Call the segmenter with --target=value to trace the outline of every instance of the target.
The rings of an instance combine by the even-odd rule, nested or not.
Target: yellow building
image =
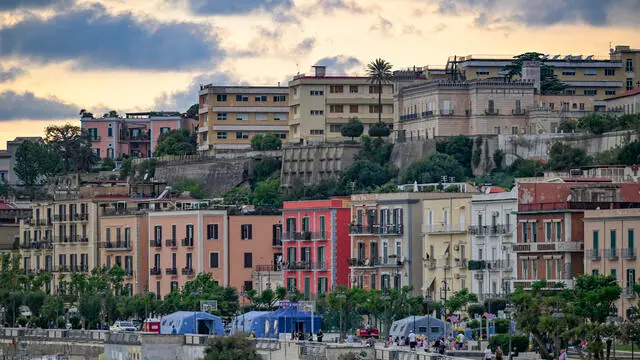
[[[454,293],[472,287],[467,266],[468,260],[471,256],[469,240],[470,208],[472,193],[455,193],[443,192],[430,194],[429,199],[423,200],[423,223],[422,227],[424,256],[423,261],[423,286],[422,291],[425,296],[429,296],[434,301],[446,300],[451,297]]]
[[[364,125],[364,133],[366,134],[370,125],[378,122],[378,87],[371,84],[368,77],[338,76],[326,76],[326,66],[314,66],[315,72],[314,76],[297,75],[289,84],[289,120],[290,142],[321,142],[345,140],[341,135],[341,128],[352,118],[358,118]],[[382,121],[389,124],[393,124],[393,84],[383,85],[382,94]]]
[[[211,85],[201,86],[199,97],[199,111],[198,150],[203,151],[215,150],[244,149],[250,148],[252,138],[257,135],[276,134],[283,142],[287,142],[289,109],[288,104],[289,91],[288,87],[244,86],[215,86]]]

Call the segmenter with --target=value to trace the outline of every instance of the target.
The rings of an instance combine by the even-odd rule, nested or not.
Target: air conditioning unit
[[[459,245],[455,245],[454,247],[454,251],[459,251],[460,246]]]

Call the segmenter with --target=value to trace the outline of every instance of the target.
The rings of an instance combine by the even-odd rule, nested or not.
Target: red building
[[[584,178],[575,183],[570,179],[563,179],[563,182],[545,182],[523,183],[518,184],[517,243],[512,247],[518,258],[518,273],[514,285],[529,288],[532,282],[544,279],[552,284],[563,283],[568,287],[573,287],[575,278],[584,273],[584,232],[583,219],[585,210],[631,208],[640,208],[640,184],[632,183],[612,183],[608,180],[590,179],[586,183]]]
[[[337,285],[348,285],[349,273],[350,239],[349,235],[350,209],[347,199],[334,198],[327,200],[322,200],[287,202],[283,203],[283,243],[284,259],[283,263],[284,281],[289,290],[297,289],[305,294],[305,298],[314,298],[319,294],[334,290]]]

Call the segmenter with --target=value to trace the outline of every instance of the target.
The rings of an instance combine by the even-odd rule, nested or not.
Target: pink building
[[[283,234],[284,254],[284,280],[288,290],[297,289],[305,294],[305,298],[314,298],[319,294],[334,290],[337,285],[348,285],[349,273],[350,239],[349,234],[350,208],[343,199],[334,198],[327,200],[285,202],[283,206],[283,219],[284,229]]]
[[[163,133],[178,129],[187,129],[192,132],[196,131],[197,120],[186,118],[177,112],[145,112],[141,113],[127,113],[124,118],[120,117],[111,117],[95,118],[84,115],[81,119],[81,127],[88,132],[92,140],[92,147],[99,158],[107,158],[120,159],[124,155],[136,157],[151,157],[157,144],[158,137]]]

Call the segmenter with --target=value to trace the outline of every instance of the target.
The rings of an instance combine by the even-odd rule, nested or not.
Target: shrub
[[[506,350],[509,349],[509,334],[498,334],[490,337],[489,342],[489,346],[494,353],[498,345],[502,348],[503,352],[507,354],[510,351]],[[524,352],[528,350],[529,342],[528,337],[524,335],[513,334],[511,337],[512,350],[514,347],[519,352]]]
[[[479,304],[471,304],[473,305],[469,305],[467,311],[470,318],[473,319],[475,318],[475,315],[481,315],[485,312],[485,308],[483,305]]]
[[[341,135],[345,137],[349,137],[353,140],[354,138],[362,135],[364,127],[362,123],[359,119],[355,118],[351,118],[348,123],[342,126],[341,131]]]
[[[62,329],[66,328],[66,320],[64,316],[59,316],[56,320],[56,327]]]
[[[204,360],[225,360],[232,359],[255,360],[260,360],[263,358],[257,352],[254,343],[245,336],[239,335],[233,335],[235,336],[221,337],[214,337],[211,341],[209,346],[205,350],[205,355]]]
[[[493,299],[489,299],[485,300],[484,305],[485,311],[494,314],[498,315],[498,311],[503,310],[506,308],[506,300],[504,299],[499,298],[495,298]]]
[[[104,158],[106,159],[103,159],[100,169],[102,171],[112,171],[115,167],[116,165],[113,159],[109,158]]]
[[[495,330],[496,334],[507,334],[509,330],[509,320],[505,319],[496,319],[495,322]]]
[[[388,125],[384,123],[376,123],[371,125],[368,132],[369,136],[374,137],[387,137],[389,136],[391,131],[390,130]]]

